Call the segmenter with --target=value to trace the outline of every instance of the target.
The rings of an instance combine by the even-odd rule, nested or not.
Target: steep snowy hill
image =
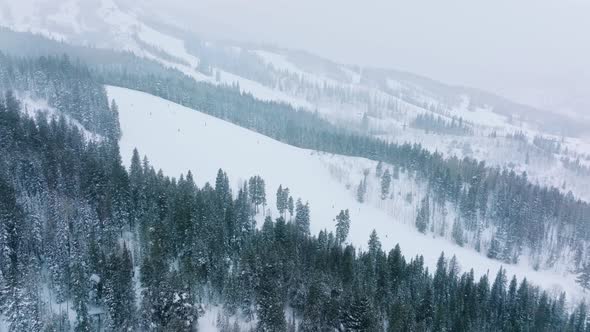
[[[488,259],[469,248],[463,248],[453,244],[447,239],[418,233],[413,225],[406,221],[412,219],[416,205],[404,205],[402,198],[394,200],[395,208],[376,203],[369,199],[365,204],[358,203],[350,187],[360,179],[364,170],[375,170],[376,164],[370,160],[324,154],[296,148],[204,114],[147,94],[116,87],[108,87],[109,98],[115,99],[119,106],[122,133],[121,151],[124,161],[129,162],[133,149],[137,147],[141,153],[147,155],[154,166],[163,169],[166,174],[177,176],[191,169],[200,186],[207,181],[212,182],[218,169],[222,168],[235,177],[230,180],[235,188],[252,175],[261,175],[266,182],[269,213],[276,215],[274,194],[279,185],[288,186],[293,196],[308,200],[311,206],[311,227],[313,234],[325,229],[334,230],[334,218],[341,209],[350,209],[352,222],[349,241],[365,248],[370,232],[376,229],[385,248],[391,248],[398,242],[407,256],[424,255],[426,264],[434,269],[438,257],[443,250],[448,257],[456,255],[464,270],[473,268],[476,274],[495,273],[502,266],[500,262]],[[575,282],[573,275],[548,271],[535,271],[524,263],[505,266],[509,275],[514,274],[552,291],[566,291],[573,299],[582,296],[582,292]],[[400,195],[411,193],[418,198],[423,194],[419,183],[402,176],[398,182]]]

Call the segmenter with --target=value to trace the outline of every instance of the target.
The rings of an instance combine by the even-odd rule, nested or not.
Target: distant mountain
[[[471,88],[450,86],[418,75],[392,70],[347,66],[304,52],[259,45],[250,45],[242,43],[215,43],[200,39],[193,34],[154,19],[146,19],[145,9],[129,6],[114,0],[70,0],[57,2],[46,0],[9,1],[0,5],[0,24],[17,31],[29,31],[71,43],[129,51],[141,56],[159,60],[170,65],[198,68],[202,57],[201,69],[207,74],[219,70],[239,77],[228,77],[224,80],[247,79],[275,90],[283,90],[280,81],[286,80],[284,73],[299,75],[305,83],[327,84],[348,89],[353,93],[367,91],[399,98],[419,107],[434,106],[450,111],[459,105],[464,97],[469,98],[471,108],[486,107],[503,116],[523,121],[546,132],[572,135],[586,133],[588,124],[575,122],[569,118],[510,101],[504,98]],[[294,91],[286,91],[286,95],[292,95]],[[202,80],[209,79],[196,74]],[[252,92],[256,95],[256,88],[251,88]],[[312,102],[311,108],[318,107]],[[282,98],[278,92],[276,98]],[[273,68],[265,68],[266,64]]]
[[[590,122],[583,120],[574,121],[565,116],[523,105],[478,89],[452,86],[410,73],[387,69],[369,68],[340,64],[303,51],[285,49],[275,46],[220,41],[209,41],[161,20],[146,8],[128,6],[125,1],[109,0],[67,1],[29,0],[3,3],[0,7],[0,24],[17,31],[29,31],[73,45],[83,45],[128,52],[180,71],[198,81],[221,85],[237,86],[242,92],[251,94],[257,99],[283,102],[318,114],[339,125],[365,131],[371,135],[395,142],[417,142],[429,149],[448,155],[475,157],[491,164],[527,172],[530,178],[541,183],[556,186],[567,192],[571,190],[579,197],[590,199],[590,178],[584,175],[590,167]],[[452,126],[455,121],[465,127],[470,135],[451,135],[453,131],[428,130],[433,128],[418,128],[415,124],[418,118],[425,120],[424,116],[433,117],[439,124]],[[559,142],[560,150],[548,152],[534,144],[535,138]]]

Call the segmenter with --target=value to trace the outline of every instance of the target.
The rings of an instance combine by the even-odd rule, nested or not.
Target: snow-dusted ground
[[[6,318],[2,315],[0,315],[0,332],[8,332],[8,324],[6,322]]]
[[[219,321],[223,314],[223,309],[221,305],[208,304],[203,307],[204,312],[202,316],[199,316],[198,321],[198,331],[208,332],[211,331],[219,331]],[[256,319],[246,322],[243,318],[234,316],[228,317],[228,326],[234,326],[234,323],[238,325],[241,331],[254,331],[257,323]]]
[[[410,221],[412,217],[402,214],[395,215],[385,206],[372,202],[361,204],[356,201],[351,186],[355,185],[357,170],[368,169],[374,170],[375,162],[366,159],[337,156],[296,148],[202,113],[144,93],[116,87],[107,87],[109,98],[115,99],[119,107],[123,136],[120,144],[123,160],[128,164],[131,159],[132,150],[137,147],[141,154],[145,154],[156,168],[162,168],[167,175],[178,176],[190,169],[199,185],[214,181],[217,170],[221,168],[228,172],[232,185],[236,188],[251,176],[260,174],[266,181],[268,206],[273,214],[278,215],[274,209],[276,188],[280,185],[289,187],[294,198],[301,197],[311,204],[311,230],[316,234],[322,229],[334,230],[334,218],[341,209],[350,209],[352,222],[349,240],[358,247],[365,247],[371,230],[376,229],[386,250],[399,243],[405,256],[423,255],[428,266],[433,270],[441,251],[448,257],[456,255],[464,271],[473,268],[477,275],[488,273],[494,275],[502,265],[509,275],[516,275],[520,278],[526,277],[530,281],[550,291],[565,291],[571,299],[580,299],[583,295],[572,275],[548,271],[535,271],[524,264],[515,266],[488,259],[471,249],[457,246],[444,238],[436,238],[418,233]],[[401,182],[399,191],[407,192],[412,190],[410,182]],[[420,188],[416,183],[416,194]]]

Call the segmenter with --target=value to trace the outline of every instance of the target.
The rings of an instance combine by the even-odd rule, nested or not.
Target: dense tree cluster
[[[76,120],[86,128],[93,132],[109,138],[118,139],[120,135],[117,107],[111,109],[103,86],[90,74],[88,67],[70,61],[67,56],[57,57],[43,57],[35,59],[22,59],[10,57],[0,53],[0,91],[12,90],[19,92],[25,92],[30,99],[45,101],[52,107]]]
[[[424,130],[428,132],[432,132],[440,134],[462,136],[473,135],[473,129],[464,123],[463,119],[454,117],[450,121],[440,116],[436,116],[432,114],[420,114],[411,122],[411,126],[415,128]]]
[[[54,324],[63,328],[66,324],[59,312],[47,312],[48,303],[62,303],[67,300],[78,314],[77,329],[83,331],[90,324],[89,309],[98,305],[113,314],[109,324],[130,324],[129,317],[118,317],[129,310],[135,293],[130,280],[132,274],[129,248],[117,244],[128,217],[127,202],[128,174],[121,164],[117,146],[106,140],[100,144],[86,141],[78,128],[68,124],[63,117],[48,119],[42,112],[34,119],[23,116],[18,100],[9,91],[0,103],[0,258],[0,310],[8,319],[14,331],[40,331],[43,324]],[[53,290],[50,299],[40,295],[43,284]]]
[[[557,154],[561,152],[561,144],[558,140],[541,136],[535,136],[532,141],[533,145],[548,153],[555,154]]]
[[[578,158],[574,160],[573,160],[568,157],[565,157],[560,160],[565,168],[570,170],[576,173],[577,174],[584,176],[590,176],[590,166],[588,163],[584,163]]]

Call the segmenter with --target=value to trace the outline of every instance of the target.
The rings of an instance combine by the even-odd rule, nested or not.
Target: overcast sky
[[[421,74],[449,83],[479,87],[537,106],[575,110],[579,114],[590,115],[590,1],[584,0],[430,0],[353,0],[146,0],[152,7],[169,14],[204,36],[223,39],[273,43],[284,47],[302,49],[345,63],[395,68]]]

